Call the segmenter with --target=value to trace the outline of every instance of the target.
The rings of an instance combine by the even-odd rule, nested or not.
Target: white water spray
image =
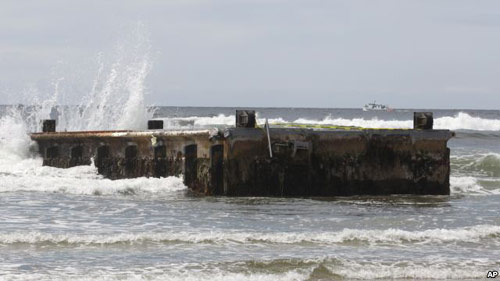
[[[96,60],[96,74],[88,92],[84,95],[78,103],[64,104],[63,97],[73,96],[64,89],[63,85],[79,81],[69,81],[63,78],[58,78],[52,83],[53,93],[42,93],[37,90],[30,89],[28,100],[24,102],[27,106],[14,108],[26,123],[26,128],[31,132],[40,131],[40,119],[57,119],[57,131],[66,131],[109,130],[136,130],[147,129],[147,120],[152,118],[154,112],[146,106],[145,96],[147,95],[146,81],[152,65],[149,53],[151,48],[147,32],[143,26],[139,25],[133,34],[117,45],[113,53],[109,55],[99,54]]]
[[[73,82],[63,78],[55,79],[52,84],[53,92],[45,95],[35,88],[28,89],[26,93],[29,99],[24,105],[10,106],[4,109],[0,116],[0,193],[14,191],[62,192],[81,194],[121,194],[125,191],[136,193],[159,193],[181,190],[185,188],[180,178],[148,179],[144,178],[116,181],[108,180],[97,174],[97,169],[92,165],[62,169],[42,166],[42,160],[36,152],[36,144],[31,140],[29,133],[40,131],[40,120],[57,118],[57,131],[127,129],[145,129],[154,112],[146,107],[145,101],[146,91],[145,81],[151,69],[150,44],[143,27],[139,27],[125,43],[119,44],[113,56],[97,55],[97,71],[89,92],[75,105],[64,105],[62,99],[65,95],[63,84]]]

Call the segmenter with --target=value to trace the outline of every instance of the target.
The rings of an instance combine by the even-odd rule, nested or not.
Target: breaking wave
[[[458,155],[454,155],[450,156],[452,168],[462,173],[467,174],[471,174],[475,176],[500,177],[500,154],[489,152],[491,153],[473,154]]]
[[[28,130],[20,115],[15,114],[6,116],[0,118],[0,168],[4,165],[8,166],[12,163],[28,158],[32,155],[31,151],[35,144],[28,135]]]
[[[313,280],[330,280],[355,279],[359,280],[388,279],[396,280],[417,279],[435,280],[439,279],[456,280],[484,278],[486,271],[498,267],[498,263],[486,262],[480,259],[458,260],[444,260],[437,256],[431,256],[425,259],[373,260],[360,260],[341,257],[306,258],[302,259],[294,258],[285,258],[266,260],[252,260],[237,262],[210,262],[157,265],[147,268],[131,267],[123,271],[113,271],[98,269],[82,272],[70,268],[55,270],[49,269],[44,274],[17,272],[11,274],[21,280],[145,280],[165,280],[169,281],[186,280],[194,281],[201,280],[240,281],[252,280],[273,281],[288,280],[292,281]]]
[[[121,180],[112,180],[106,179],[99,175],[94,165],[72,167],[67,169],[61,169],[42,165],[43,160],[35,153],[36,145],[30,138],[27,132],[27,127],[19,115],[14,114],[0,118],[0,193],[5,192],[25,191],[50,192],[89,195],[109,195],[114,194],[128,195],[177,192],[186,189],[181,178],[176,177],[160,178],[140,178]]]
[[[152,272],[133,272],[113,273],[98,270],[93,272],[79,272],[77,276],[73,275],[76,273],[68,274],[55,271],[51,272],[47,275],[43,274],[35,274],[14,273],[10,276],[6,274],[7,280],[52,280],[61,281],[65,280],[78,281],[111,281],[115,280],[124,281],[186,281],[202,281],[209,280],[232,281],[245,281],[249,280],[272,281],[297,281],[306,280],[309,274],[300,272],[296,270],[291,270],[284,273],[241,273],[229,272],[222,270],[211,270],[203,271],[195,270],[192,272],[180,269],[177,271],[170,269],[164,273]]]
[[[477,195],[500,194],[500,154],[494,153],[487,153],[483,154],[463,155],[454,155],[450,157],[451,163],[452,176],[450,178],[450,188],[452,194],[473,194]]]
[[[454,280],[484,278],[484,272],[490,267],[495,267],[497,264],[484,264],[484,261],[479,260],[471,261],[439,261],[439,257],[436,257],[437,261],[420,261],[410,260],[388,261],[373,261],[361,262],[353,260],[340,259],[337,263],[325,263],[324,266],[332,276],[336,276],[348,279],[358,279],[362,280],[381,279],[425,279],[430,280],[443,279]]]
[[[125,195],[159,193],[177,191],[186,189],[181,179],[176,177],[164,178],[142,178],[111,181],[100,176],[94,166],[81,166],[65,169],[42,166],[42,159],[38,156],[36,143],[31,140],[29,134],[40,130],[40,119],[57,119],[58,130],[145,129],[147,124],[147,120],[152,118],[155,109],[145,105],[146,88],[145,82],[151,68],[151,61],[149,55],[150,43],[143,26],[139,25],[137,30],[128,38],[126,43],[118,44],[114,53],[106,58],[100,54],[97,59],[98,69],[90,90],[76,106],[62,105],[61,98],[64,94],[61,89],[63,78],[54,83],[54,92],[44,99],[36,90],[25,105],[6,106],[1,108],[0,117],[0,192],[29,191],[98,195],[121,194]]]
[[[196,244],[200,243],[219,244],[260,244],[264,243],[283,244],[337,244],[350,243],[373,244],[436,243],[434,244],[461,242],[479,243],[485,240],[493,241],[496,245],[500,243],[500,226],[490,225],[479,225],[475,226],[452,229],[431,229],[420,231],[411,231],[399,229],[373,230],[367,229],[345,229],[335,232],[290,233],[225,232],[199,229],[195,232],[179,231],[152,233],[153,232],[136,233],[98,234],[57,234],[38,232],[24,232],[0,233],[0,244],[39,244],[100,245],[127,244],[156,243],[187,243]]]
[[[488,176],[495,177],[500,177],[500,154],[494,153],[489,153],[487,154],[482,156],[473,162],[470,166],[466,166],[466,168],[470,167],[472,168],[480,171]]]
[[[36,89],[29,89],[29,95],[24,100],[23,105],[7,106],[7,115],[20,115],[26,127],[29,132],[40,132],[40,120],[47,119],[56,119],[58,131],[107,130],[115,130],[124,129],[139,130],[147,128],[147,121],[153,117],[155,107],[147,107],[145,98],[147,94],[146,80],[152,68],[152,64],[149,53],[151,48],[148,34],[143,26],[139,24],[136,30],[126,37],[124,42],[119,42],[112,53],[105,55],[99,54],[95,60],[96,70],[93,81],[89,81],[88,91],[81,93],[82,99],[71,101],[70,105],[66,105],[64,96],[73,96],[74,92],[68,92],[64,87],[67,82],[64,77],[67,73],[62,73],[60,78],[53,83],[53,92],[43,91]],[[69,85],[70,90],[75,90]],[[77,84],[81,81],[73,81]]]
[[[451,194],[460,194],[481,195],[485,195],[500,194],[500,179],[484,179],[468,176],[451,176],[450,179],[450,188]]]
[[[488,192],[479,184],[477,179],[473,177],[450,177],[450,190],[452,194],[474,193],[481,194],[488,194]]]
[[[186,188],[181,177],[153,178],[140,178],[117,180],[111,180],[104,178],[97,173],[97,169],[93,166],[80,166],[64,169],[42,166],[42,159],[28,159],[10,166],[10,173],[7,168],[3,167],[0,173],[0,193],[7,192],[36,192],[63,193],[81,195],[137,195],[160,194],[167,194],[173,192],[184,191]]]
[[[25,191],[50,192],[89,195],[108,195],[115,194],[128,195],[175,192],[186,189],[181,178],[174,177],[164,178],[141,178],[121,180],[112,180],[106,179],[99,175],[94,165],[73,167],[66,169],[61,169],[42,165],[43,160],[35,154],[36,146],[27,133],[27,128],[18,115],[11,115],[0,118],[0,193],[5,192]]]
[[[234,126],[235,122],[235,115],[228,115],[220,114],[215,116],[204,116],[176,117],[172,117],[156,118],[164,121],[165,128],[170,129],[174,129],[199,128],[210,128],[216,126]],[[285,123],[286,121],[281,118],[268,119],[270,123]],[[258,118],[257,120],[258,124],[265,124],[265,118]]]
[[[413,128],[413,120],[386,120],[375,118],[370,119],[358,118],[349,119],[337,117],[328,116],[320,120],[301,118],[293,120],[285,120],[282,118],[270,118],[269,121],[271,124],[276,123],[287,123],[310,124],[328,125],[349,126],[354,126],[366,128]],[[461,130],[482,131],[500,131],[500,120],[475,117],[463,112],[460,112],[454,116],[439,117],[434,119],[434,128],[439,129]],[[158,118],[163,120],[167,127],[172,128],[188,128],[192,127],[223,126],[232,126],[235,122],[235,115],[230,115],[218,114],[220,115],[208,117],[199,116],[181,117],[172,117]],[[265,118],[258,118],[258,124],[264,124]]]
[[[466,130],[493,131],[500,131],[500,120],[494,119],[486,119],[478,117],[474,117],[464,112],[461,112],[454,116],[448,116],[436,118],[434,120],[434,129]],[[356,126],[368,128],[413,128],[413,120],[382,120],[375,118],[371,119],[355,118],[353,119],[333,118],[329,116],[321,120],[296,119],[293,123],[316,124],[328,124],[346,126]]]

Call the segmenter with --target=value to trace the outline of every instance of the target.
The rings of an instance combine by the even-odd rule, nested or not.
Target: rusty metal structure
[[[65,168],[94,163],[99,173],[111,179],[146,177],[184,176],[184,181],[190,190],[208,195],[245,196],[291,196],[296,197],[403,194],[426,194],[449,195],[450,153],[446,142],[455,134],[448,130],[433,130],[432,113],[414,113],[414,129],[367,129],[355,127],[311,126],[296,124],[279,124],[262,128],[256,125],[255,111],[238,111],[236,115],[236,126],[224,129],[185,131],[163,130],[163,123],[156,120],[148,123],[149,131],[102,131],[80,132],[55,132],[55,122],[45,120],[51,124],[43,124],[44,132],[31,134],[31,138],[37,143],[44,165]]]

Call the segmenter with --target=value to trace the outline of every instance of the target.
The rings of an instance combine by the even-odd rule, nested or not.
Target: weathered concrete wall
[[[272,158],[270,156],[268,139],[265,130],[250,128],[232,128],[218,134],[211,134],[207,131],[185,131],[181,132],[163,131],[132,132],[128,131],[45,133],[32,134],[32,138],[38,143],[40,152],[44,159],[44,165],[66,168],[78,165],[89,165],[92,157],[100,174],[113,179],[140,177],[160,177],[184,174],[185,183],[191,190],[209,195],[248,196],[324,196],[378,194],[449,194],[449,179],[450,167],[447,141],[453,134],[446,130],[327,130],[270,128]]]
[[[450,131],[396,130],[323,131],[292,129],[270,129],[273,157],[270,159],[265,132],[259,129],[232,129],[226,132],[223,195],[268,196],[324,196],[378,194],[449,194],[449,177],[450,169],[447,142],[452,135]]]
[[[109,178],[114,179],[140,177],[163,177],[183,174],[185,161],[184,156],[186,147],[196,147],[195,154],[190,156],[196,159],[207,158],[213,142],[209,140],[209,131],[201,131],[172,132],[158,131],[138,132],[116,131],[106,131],[104,132],[80,132],[46,133],[32,134],[32,139],[38,143],[40,153],[44,159],[44,165],[66,168],[78,165],[89,165],[92,157],[99,172]],[[196,184],[197,178],[191,184]]]

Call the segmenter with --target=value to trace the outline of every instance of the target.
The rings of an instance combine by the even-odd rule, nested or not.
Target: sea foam
[[[493,242],[497,246],[500,242],[500,226],[492,225],[477,225],[473,226],[451,229],[430,229],[413,231],[393,228],[381,230],[367,229],[345,229],[335,232],[277,233],[255,232],[244,232],[218,231],[198,229],[192,232],[188,231],[146,232],[137,233],[95,234],[80,234],[64,233],[60,234],[37,232],[22,232],[0,233],[0,244],[42,244],[99,245],[157,243],[179,243],[198,244],[202,243],[217,244],[326,244],[360,243],[372,245],[383,244],[404,244],[408,243],[427,244],[436,244],[461,242],[480,243],[487,241]]]
[[[125,195],[175,192],[186,189],[180,177],[157,178],[141,178],[118,180],[109,180],[98,174],[95,165],[79,166],[66,169],[42,166],[43,160],[32,150],[36,150],[36,145],[30,138],[27,132],[27,128],[16,114],[0,117],[0,193],[5,192],[25,191],[32,192],[57,192],[73,194],[102,195],[120,194]]]
[[[236,262],[166,263],[145,267],[130,267],[125,270],[117,270],[113,268],[100,268],[85,271],[67,266],[63,268],[49,269],[41,273],[29,272],[15,272],[12,268],[5,269],[4,273],[8,280],[75,280],[79,281],[94,280],[133,280],[137,281],[148,280],[152,281],[161,280],[173,281],[182,280],[194,281],[203,280],[242,281],[250,280],[273,281],[288,280],[292,281],[313,280],[334,280],[341,279],[368,280],[379,279],[383,280],[418,279],[432,280],[441,279],[452,280],[475,279],[484,278],[485,272],[492,268],[496,268],[497,264],[478,259],[444,261],[438,256],[431,256],[424,259],[400,259],[396,261],[383,259],[371,260],[348,259],[343,257],[303,258],[285,258],[269,260],[252,260]]]

